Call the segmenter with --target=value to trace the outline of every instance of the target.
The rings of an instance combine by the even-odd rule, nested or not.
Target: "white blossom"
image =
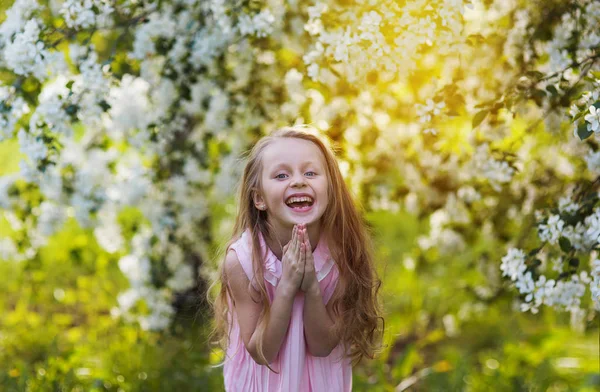
[[[119,86],[111,88],[108,98],[108,102],[111,107],[109,111],[111,122],[110,126],[111,132],[123,132],[135,129],[144,129],[154,120],[149,113],[151,108],[147,93],[148,94],[150,87],[148,83],[140,78],[136,78],[131,75],[124,75]]]
[[[131,285],[135,287],[144,285],[150,278],[150,264],[149,260],[145,257],[138,257],[130,254],[121,258],[118,263],[120,269],[123,273],[129,280]]]
[[[35,0],[16,0],[8,10],[6,10],[6,18],[0,25],[0,38],[3,42],[11,38],[15,33],[19,32],[35,12],[41,8],[40,4]]]
[[[538,227],[538,231],[539,237],[541,241],[546,241],[552,244],[558,243],[558,240],[562,233],[565,223],[561,219],[559,215],[551,215],[547,220],[546,224],[540,224]]]
[[[600,236],[600,208],[595,208],[592,215],[587,216],[584,221],[586,228],[585,234],[587,242],[593,244],[597,243]]]
[[[114,253],[121,249],[124,244],[124,240],[121,234],[121,229],[117,219],[117,212],[112,208],[107,207],[99,211],[99,224],[94,230],[94,234],[100,246],[110,253]]]
[[[503,276],[508,276],[511,280],[515,281],[518,277],[522,276],[526,269],[525,260],[525,254],[522,250],[514,248],[510,248],[507,254],[502,259],[502,263],[500,268],[503,272]]]
[[[2,237],[0,240],[0,261],[6,261],[18,259],[18,250],[15,243],[11,238],[7,237]]]
[[[600,310],[600,260],[596,258],[590,261],[592,282],[591,281],[590,287],[591,295],[594,306],[596,310]]]
[[[574,214],[580,208],[580,204],[574,201],[569,197],[561,197],[559,200],[558,205],[559,211],[562,213]]]
[[[588,131],[597,133],[600,132],[600,110],[596,108],[597,107],[593,105],[589,107],[589,114],[585,115],[584,119],[588,123],[587,126]]]
[[[265,37],[273,32],[273,25],[275,21],[274,15],[268,10],[264,10],[252,16],[245,14],[241,15],[239,20],[238,27],[242,35],[254,35],[258,37]]]
[[[47,201],[43,201],[39,206],[38,226],[38,230],[45,236],[49,236],[59,229],[66,220],[66,214],[63,207],[54,203]]]
[[[195,278],[192,267],[187,264],[180,264],[174,271],[172,277],[167,280],[166,285],[170,288],[175,291],[183,291],[193,286],[195,282]]]
[[[60,13],[63,17],[68,27],[86,29],[92,27],[97,23],[97,19],[104,23],[100,23],[100,27],[108,27],[106,21],[106,20],[114,10],[114,9],[108,0],[65,0],[61,8]],[[98,10],[99,14],[94,11],[94,8]]]
[[[507,162],[494,159],[490,154],[489,147],[486,143],[482,145],[478,146],[471,163],[476,175],[484,177],[487,179],[494,190],[500,191],[501,185],[509,182],[512,178],[515,172],[513,168],[509,166]]]
[[[21,129],[18,133],[18,139],[21,152],[27,156],[32,163],[36,163],[41,160],[47,157],[48,151],[46,145],[41,138],[33,135],[28,134],[25,130]]]

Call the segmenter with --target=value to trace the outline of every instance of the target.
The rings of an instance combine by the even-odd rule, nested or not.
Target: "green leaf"
[[[533,98],[541,98],[539,99],[546,97],[546,92],[543,92],[545,91],[538,89],[536,89],[532,91],[531,96]]]
[[[577,258],[571,258],[569,261],[569,265],[572,267],[578,267],[579,265],[579,259]]]
[[[475,108],[484,108],[490,106],[498,101],[496,100],[498,99],[494,99],[482,103],[475,106]]]
[[[562,235],[559,239],[559,244],[562,251],[567,252],[571,251],[573,249],[570,241],[566,237],[562,237]]]
[[[475,128],[479,125],[480,125],[483,120],[485,119],[489,112],[489,110],[483,110],[479,112],[475,114],[475,115],[472,122],[472,127]]]
[[[577,130],[577,134],[582,141],[588,138],[589,137],[593,134],[593,131],[589,131],[587,127],[587,123],[585,122],[584,122],[578,126]]]
[[[67,81],[66,88],[70,90],[72,87],[74,83],[73,79],[72,81],[71,79],[68,83]]]
[[[480,34],[469,34],[471,35],[467,36],[467,39],[473,39],[475,41],[480,42],[480,43],[485,41],[485,37],[484,37]]]
[[[70,115],[72,116],[76,114],[79,108],[78,105],[72,104],[65,108],[65,112]]]
[[[554,85],[548,85],[546,88],[546,90],[552,94],[554,96],[558,95],[558,91]]]
[[[600,100],[598,101],[597,101],[591,105],[593,106],[597,109],[600,109]]]
[[[584,116],[587,113],[584,111],[579,111],[572,120],[571,122],[573,123],[577,122],[580,118]]]
[[[525,73],[525,75],[533,78],[540,79],[544,77],[544,74],[538,71],[529,71]]]
[[[99,102],[99,106],[104,110],[102,111],[108,111],[111,107],[110,103],[109,105],[105,100],[103,100]]]
[[[582,199],[585,201],[594,201],[598,199],[598,193],[596,192],[590,192]]]
[[[530,251],[528,255],[530,257],[535,256],[542,248],[543,247],[540,247],[536,248]]]

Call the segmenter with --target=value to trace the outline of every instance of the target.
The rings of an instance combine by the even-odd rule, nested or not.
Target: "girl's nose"
[[[299,177],[297,177],[295,176],[292,181],[291,186],[294,187],[301,187],[305,185],[305,178],[301,176]]]

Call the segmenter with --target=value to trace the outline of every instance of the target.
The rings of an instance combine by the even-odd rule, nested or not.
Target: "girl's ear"
[[[266,209],[266,205],[263,198],[260,194],[260,193],[254,190],[253,192],[252,190],[253,200],[254,204],[256,208],[260,210],[264,210]]]

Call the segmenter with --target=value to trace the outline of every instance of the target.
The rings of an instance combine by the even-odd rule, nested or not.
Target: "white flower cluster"
[[[588,131],[598,133],[600,132],[600,109],[593,105],[592,105],[588,107],[589,113],[585,115],[584,119],[588,123],[587,126]]]
[[[527,271],[525,263],[526,255],[522,250],[511,247],[503,258],[500,268],[505,276],[509,277],[521,294],[525,296],[524,301],[521,305],[521,310],[537,313],[542,304],[548,306],[570,311],[579,310],[581,303],[581,299],[585,293],[587,287],[592,281],[586,271],[582,271],[579,275],[573,274],[569,280],[556,281],[552,279],[548,279],[543,274],[534,282],[531,271]],[[597,308],[600,304],[600,298],[592,292],[592,300]],[[592,290],[594,286],[589,286]]]
[[[102,101],[106,100],[110,90],[110,84],[111,76],[106,66],[103,67],[98,61],[98,56],[93,45],[84,48],[76,44],[70,44],[69,51],[72,62],[78,66],[79,74],[69,76],[73,83],[70,93],[72,93],[71,101],[78,106],[77,115],[77,119],[83,123],[88,129],[96,129],[100,128],[103,111],[101,104]]]
[[[29,158],[31,166],[35,166],[42,159],[46,158],[47,154],[47,147],[45,143],[38,137],[28,134],[25,130],[21,129],[18,133],[18,138],[20,149],[23,154]]]
[[[596,310],[600,311],[600,260],[595,258],[590,262],[591,266],[591,271],[592,281],[590,285],[591,293],[593,302]]]
[[[419,1],[407,2],[401,5],[394,1],[380,1],[376,11],[366,2],[363,9],[359,4],[351,13],[331,5],[318,1],[308,9],[309,19],[304,28],[318,39],[311,51],[303,57],[310,78],[320,80],[323,76],[322,64],[329,60],[335,61],[340,67],[342,73],[351,81],[355,81],[372,71],[409,74],[415,69],[419,54],[434,47],[442,55],[454,52],[463,44],[460,35],[462,25],[463,1],[449,0],[440,1]],[[329,32],[322,21],[326,14],[327,20],[334,18],[337,29]]]
[[[26,22],[30,20],[34,14],[42,8],[40,4],[35,0],[15,0],[10,8],[6,12],[6,18],[0,25],[0,49],[2,49],[6,43],[10,41],[14,35],[22,30],[26,23]]]
[[[559,199],[558,206],[560,212],[563,213],[573,214],[577,212],[581,206],[580,204],[574,201],[571,197],[567,196],[564,196]]]
[[[466,248],[466,242],[462,235],[451,227],[452,224],[467,224],[471,222],[471,217],[470,213],[462,200],[451,194],[447,200],[445,206],[430,215],[430,230],[427,236],[421,236],[417,239],[420,249],[427,250],[436,247],[442,255],[447,255],[459,253]]]
[[[39,205],[38,230],[43,236],[51,236],[56,230],[62,226],[66,219],[66,210],[61,206],[49,201],[44,201]]]
[[[151,248],[150,239],[153,234],[151,230],[145,229],[135,235],[132,242],[133,248],[132,253],[121,258],[119,262],[119,267],[123,273],[129,280],[131,288],[118,296],[118,307],[112,309],[111,313],[116,317],[122,317],[129,321],[137,321],[143,329],[158,330],[167,327],[174,312],[170,302],[172,298],[172,291],[185,291],[195,284],[196,275],[192,267],[184,262],[184,255],[180,248],[175,245],[169,245],[165,257],[167,266],[173,273],[166,283],[166,287],[158,290],[153,287],[150,281],[151,265],[147,255]],[[133,307],[140,301],[144,301],[150,310],[150,314],[138,314]]]
[[[417,111],[417,115],[420,123],[427,125],[431,123],[433,116],[439,115],[442,109],[445,108],[445,102],[441,101],[436,103],[432,99],[428,99],[425,104],[417,104],[416,107]],[[423,131],[426,133],[437,134],[437,130],[434,128],[428,128]]]
[[[155,40],[159,38],[170,39],[174,38],[178,31],[178,20],[172,13],[172,9],[168,8],[162,12],[153,12],[148,16],[148,20],[135,30],[133,49],[129,56],[136,59],[143,59],[156,54],[156,49]]]
[[[99,244],[109,253],[114,253],[121,249],[125,243],[121,234],[121,229],[117,221],[117,210],[110,205],[106,205],[99,213],[99,225],[95,228],[94,233]],[[125,269],[127,269],[127,261],[125,261]],[[128,264],[131,265],[131,260]],[[126,276],[130,277],[127,273]]]
[[[39,103],[30,119],[29,126],[29,132],[36,136],[40,136],[45,128],[51,131],[57,135],[64,134],[62,135],[72,136],[72,129],[69,116],[66,111],[65,108],[75,103],[69,95],[69,91],[66,87],[68,80],[66,76],[61,75],[51,82],[46,84],[39,96]]]
[[[561,21],[555,28],[553,38],[545,49],[545,53],[549,54],[549,67],[551,72],[561,71],[567,68],[571,61],[568,55],[568,51],[565,49],[573,33],[577,27],[577,21],[575,17],[568,13],[562,15]]]
[[[8,194],[9,190],[13,185],[16,180],[17,175],[10,175],[0,176],[0,208],[5,209],[10,208],[11,204],[11,200]]]
[[[522,47],[525,45],[522,41],[528,30],[528,26],[530,22],[530,16],[528,10],[523,9],[515,11],[514,16],[513,25],[508,34],[503,49],[504,54],[508,62],[513,66],[517,66],[517,60],[521,57],[520,53],[527,53],[526,49]]]
[[[241,15],[238,22],[238,26],[239,30],[242,35],[253,35],[259,37],[265,37],[269,35],[273,32],[273,25],[275,21],[274,15],[268,10],[264,10],[252,16],[245,14]]]
[[[105,127],[111,130],[112,136],[119,140],[125,132],[133,130],[145,130],[154,119],[148,94],[150,89],[149,83],[144,79],[127,74],[123,76],[120,85],[111,88],[109,94],[107,102],[111,106],[105,119]]]
[[[561,220],[559,215],[551,215],[547,220],[546,224],[539,224],[538,229],[539,237],[541,241],[548,242],[554,245],[558,243],[558,240],[562,233],[564,226],[564,221]]]
[[[13,38],[8,37],[4,42],[2,53],[0,63],[4,63],[8,69],[12,70],[15,74],[25,76],[32,75],[41,80],[45,80],[50,76],[58,74],[66,69],[66,63],[61,52],[48,50],[43,41],[40,40],[41,24],[37,19],[31,19],[25,23],[21,30],[13,34]]]
[[[583,222],[578,222],[574,225],[567,224],[561,219],[560,215],[552,214],[546,218],[538,226],[538,234],[541,241],[556,245],[561,237],[565,237],[577,251],[589,251],[599,242],[600,236],[600,208],[596,207],[590,215],[585,217]],[[574,214],[580,207],[579,203],[574,202],[568,197],[562,197],[559,202],[559,211],[563,213]],[[540,219],[543,219],[543,215],[538,214]]]
[[[109,18],[114,9],[109,0],[66,0],[61,6],[60,13],[68,27],[78,29],[86,29],[96,25],[99,28],[105,28],[110,27]]]
[[[477,147],[477,149],[471,161],[474,174],[486,178],[494,190],[498,192],[501,190],[501,185],[510,182],[515,172],[513,168],[509,166],[507,162],[494,159],[490,153],[489,145],[486,143]]]
[[[170,302],[170,293],[163,290],[155,290],[144,285],[143,287],[133,287],[120,294],[117,299],[119,306],[110,310],[113,317],[120,317],[129,322],[138,322],[143,330],[162,330],[168,327],[174,314],[174,310]],[[140,301],[144,301],[150,310],[150,314],[141,314],[135,310],[135,305]]]
[[[3,105],[3,109],[0,112],[0,142],[6,139],[12,138],[17,123],[21,117],[29,112],[29,107],[23,98],[15,94],[15,88],[2,86],[0,84],[0,101]]]
[[[600,79],[594,79],[594,81],[588,86],[589,90],[584,92],[578,101],[572,104],[569,110],[574,125],[573,134],[577,138],[579,130],[579,121],[576,120],[583,117],[588,132],[593,132],[597,136],[600,132],[600,110],[598,107],[600,104]],[[590,153],[588,159],[588,167],[592,167],[595,172],[595,157]]]
[[[16,245],[12,239],[7,237],[2,237],[4,238],[0,238],[0,261],[5,260],[3,261],[13,260],[17,261],[21,261],[24,259],[21,257],[19,255]]]

